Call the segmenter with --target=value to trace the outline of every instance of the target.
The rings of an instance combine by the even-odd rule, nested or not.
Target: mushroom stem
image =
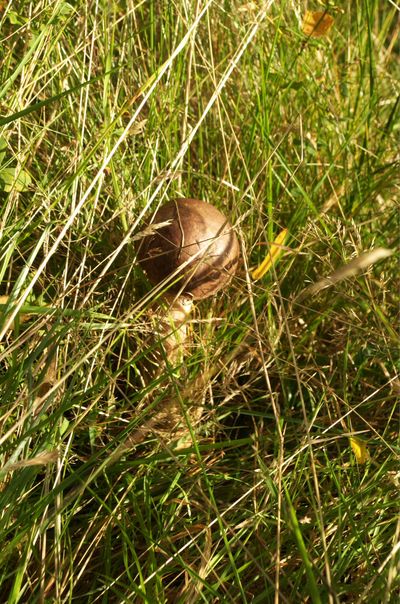
[[[184,356],[187,338],[187,322],[193,308],[193,299],[186,295],[174,296],[166,293],[163,298],[167,308],[165,312],[162,306],[158,306],[152,317],[152,321],[154,332],[151,339],[156,346],[153,352],[154,370],[152,373],[152,378],[162,373],[165,366],[165,359],[169,365],[173,366],[178,362],[183,360]]]
[[[193,305],[193,301],[210,297],[229,283],[235,272],[239,261],[239,245],[233,229],[226,217],[217,208],[203,201],[189,198],[180,198],[162,205],[154,216],[151,224],[158,225],[157,229],[146,234],[137,244],[138,260],[152,284],[159,287],[168,286],[168,292],[163,299],[167,308],[158,306],[152,315],[152,335],[149,343],[151,348],[149,373],[151,379],[158,377],[167,369],[184,365],[183,361],[187,347],[187,324]],[[160,410],[127,440],[127,446],[133,446],[143,440],[147,434],[152,432],[169,437],[173,433],[175,438],[189,434],[185,427],[186,411],[182,408],[180,396],[167,396]],[[187,409],[190,422],[195,422],[201,417],[201,407]]]
[[[187,347],[187,323],[193,307],[193,299],[187,295],[176,295],[164,294],[162,301],[164,305],[159,304],[151,314],[151,322],[153,333],[148,344],[151,349],[150,363],[146,365],[148,382],[162,375],[169,367],[173,368],[183,364]],[[118,449],[117,457],[139,444],[150,434],[156,434],[160,440],[169,439],[173,434],[175,439],[188,435],[189,431],[184,424],[184,417],[179,398],[172,393],[165,398],[160,409],[137,429],[122,443]],[[197,416],[190,413],[190,421],[196,421]]]

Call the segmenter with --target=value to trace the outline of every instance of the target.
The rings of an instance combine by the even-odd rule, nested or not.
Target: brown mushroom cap
[[[152,221],[153,224],[171,221],[168,225],[164,226],[140,240],[138,247],[138,259],[153,284],[158,284],[171,276],[170,292],[191,294],[195,299],[207,298],[229,283],[236,270],[239,258],[239,244],[233,229],[224,215],[212,205],[200,200],[183,198],[168,202],[157,211]]]

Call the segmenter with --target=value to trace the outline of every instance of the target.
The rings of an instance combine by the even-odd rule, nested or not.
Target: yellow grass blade
[[[278,235],[270,246],[269,250],[266,257],[263,261],[252,273],[252,277],[255,281],[261,278],[271,269],[271,267],[275,264],[283,250],[283,245],[286,239],[288,231],[285,227]]]

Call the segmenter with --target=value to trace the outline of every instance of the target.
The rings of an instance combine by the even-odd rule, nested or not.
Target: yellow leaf
[[[303,19],[302,30],[305,35],[315,37],[321,37],[327,34],[331,28],[334,22],[334,18],[325,11],[306,11]]]
[[[349,437],[351,447],[358,463],[363,464],[370,459],[370,455],[365,442],[356,437],[352,436],[354,437]]]
[[[252,278],[255,280],[262,278],[270,269],[276,262],[283,250],[282,247],[285,241],[288,231],[287,229],[283,229],[277,236],[274,241],[271,245],[266,257],[263,261],[252,273]]]

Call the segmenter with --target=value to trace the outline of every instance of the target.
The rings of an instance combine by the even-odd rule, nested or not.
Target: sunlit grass
[[[396,602],[398,594],[399,535],[398,510],[399,283],[398,278],[399,121],[398,10],[394,4],[366,0],[329,9],[335,23],[327,36],[315,38],[302,34],[302,14],[322,7],[288,2],[145,1],[77,4],[60,1],[0,3],[0,334],[0,594],[4,602],[243,602],[263,604],[267,602]],[[161,290],[153,290],[135,261],[135,243],[149,215],[165,200],[180,196],[205,199],[226,213],[237,231],[243,251],[242,263],[229,289],[197,305],[189,324],[190,342],[183,365],[181,358],[150,380],[144,369],[154,343],[148,314]],[[179,433],[147,429],[161,413],[185,418]],[[252,276],[285,228],[288,232],[279,252],[257,281]],[[377,248],[392,250],[367,264],[356,259]]]

